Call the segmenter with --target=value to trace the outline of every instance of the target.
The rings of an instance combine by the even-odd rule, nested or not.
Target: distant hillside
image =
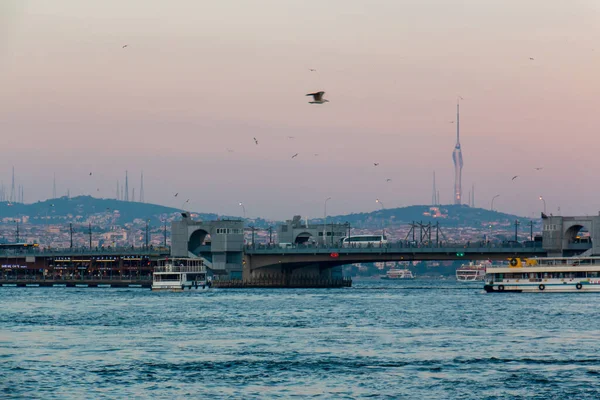
[[[51,222],[61,220],[65,222],[82,223],[92,216],[109,213],[119,218],[111,217],[111,223],[120,225],[131,223],[135,220],[150,220],[151,225],[159,225],[165,220],[179,219],[181,210],[174,208],[154,204],[95,198],[88,196],[80,196],[72,198],[65,197],[28,204],[0,202],[0,218],[5,219],[28,216],[30,224],[39,224],[46,223],[46,215]],[[411,222],[435,223],[439,222],[441,227],[480,227],[489,223],[512,223],[517,219],[521,221],[528,221],[528,219],[509,214],[477,208],[455,205],[446,205],[433,208],[429,206],[422,205],[380,210],[367,213],[355,213],[346,215],[328,216],[327,221],[337,223],[349,222],[355,228],[380,228],[384,223],[387,227],[406,225]],[[263,229],[275,225],[279,222],[258,218],[247,221],[247,225]],[[213,213],[196,213],[199,220],[233,219],[239,216],[224,216]],[[316,223],[322,223],[322,218],[311,220]]]
[[[453,227],[479,227],[487,224],[491,222],[500,223],[512,223],[517,219],[520,221],[529,221],[529,219],[510,214],[478,208],[474,208],[464,205],[443,205],[434,207],[425,205],[417,205],[413,206],[379,210],[368,213],[355,213],[347,215],[335,216],[328,217],[328,222],[344,223],[349,222],[353,227],[362,228],[380,227],[383,222],[388,226],[392,226],[405,225],[413,221],[434,224],[439,221],[440,226]]]
[[[0,218],[11,218],[29,216],[29,223],[34,224],[45,223],[46,216],[52,221],[63,219],[67,222],[76,222],[87,219],[91,215],[102,213],[113,213],[118,212],[119,218],[115,222],[121,224],[130,223],[137,219],[145,220],[149,219],[152,224],[159,224],[161,219],[169,219],[180,213],[179,209],[154,204],[134,202],[128,202],[111,199],[100,199],[87,196],[81,196],[70,198],[64,197],[30,204],[0,202]],[[199,218],[208,220],[217,218],[216,214],[200,214]]]

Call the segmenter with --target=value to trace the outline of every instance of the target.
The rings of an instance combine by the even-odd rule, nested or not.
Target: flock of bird
[[[330,101],[324,98],[325,91],[318,91],[316,92],[308,93],[304,96],[312,96],[312,101],[307,102],[310,104],[317,104],[321,105],[329,102]],[[309,72],[317,72],[317,69],[313,68],[308,68]],[[521,176],[520,175],[516,175],[512,177],[512,181],[514,181]],[[258,147],[259,143],[257,138],[253,137],[254,142]],[[293,159],[299,156],[299,153],[296,153],[290,157]],[[381,164],[378,162],[373,162],[374,167],[377,167]],[[540,172],[544,167],[536,167],[535,170]],[[228,153],[232,153],[235,151],[233,149],[227,148]],[[392,178],[386,178],[386,183],[392,182]],[[295,139],[295,136],[287,136],[288,139]],[[121,47],[124,49],[128,47],[128,44],[125,44]],[[530,62],[535,60],[533,57],[529,57]],[[448,122],[452,124],[456,122],[453,120]],[[179,193],[175,193],[173,197],[177,197]],[[184,205],[189,202],[188,198],[184,204]],[[314,156],[318,156],[318,153],[314,153]],[[88,174],[92,177],[92,171]],[[464,100],[460,95],[458,98]]]

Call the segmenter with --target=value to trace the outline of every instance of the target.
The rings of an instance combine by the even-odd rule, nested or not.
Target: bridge
[[[112,279],[133,280],[149,278],[158,259],[166,257],[201,257],[223,287],[235,287],[237,282],[244,286],[256,287],[258,282],[274,282],[277,287],[309,286],[320,287],[331,285],[348,286],[342,275],[342,265],[368,262],[470,260],[504,260],[515,257],[521,258],[551,256],[600,255],[600,240],[594,241],[594,237],[600,237],[600,216],[584,217],[543,217],[542,241],[495,243],[481,243],[425,242],[403,241],[364,248],[340,247],[338,237],[345,234],[346,225],[297,226],[298,221],[290,221],[280,227],[287,241],[284,245],[259,245],[254,242],[254,229],[251,245],[244,244],[244,224],[242,220],[192,221],[188,213],[182,213],[182,220],[172,223],[172,248],[72,249],[42,250],[29,248],[20,252],[0,251],[0,277],[47,279],[100,280]],[[584,241],[579,234],[583,230],[590,233]],[[322,237],[321,241],[314,241],[312,237]]]

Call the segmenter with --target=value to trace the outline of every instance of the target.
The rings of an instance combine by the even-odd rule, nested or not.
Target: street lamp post
[[[546,203],[544,198],[542,197],[544,196],[539,196],[539,201],[540,199],[543,203],[544,209],[544,214],[546,214]]]
[[[167,245],[167,227],[166,218],[164,221],[164,233],[163,231],[164,237],[164,246],[166,249]]]
[[[246,218],[246,212],[244,204],[241,202],[239,202],[239,206],[242,208],[243,212],[243,217],[245,221]]]
[[[325,199],[324,204],[324,214],[323,233],[323,244],[326,245],[326,240],[327,234],[326,236],[327,230],[327,202],[332,198],[330,197],[329,197]]]
[[[382,240],[384,236],[385,238],[385,219],[386,218],[382,217]],[[382,211],[386,209],[385,208],[384,205],[382,201],[378,199],[376,199],[376,203],[378,203],[381,207]]]
[[[70,247],[72,250],[73,246],[73,230],[72,223],[69,224],[70,238]]]
[[[149,239],[148,234],[149,224],[149,220],[147,220],[146,223],[146,227],[145,240],[146,250],[150,249],[149,248]]]
[[[498,196],[499,198],[500,194],[498,194],[494,196],[493,197],[491,201],[491,205],[490,210],[493,211],[494,209],[494,201]]]

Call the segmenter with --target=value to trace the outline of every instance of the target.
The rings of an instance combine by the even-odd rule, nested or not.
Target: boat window
[[[178,274],[157,274],[154,279],[159,282],[164,281],[179,281],[180,279],[180,275]]]

